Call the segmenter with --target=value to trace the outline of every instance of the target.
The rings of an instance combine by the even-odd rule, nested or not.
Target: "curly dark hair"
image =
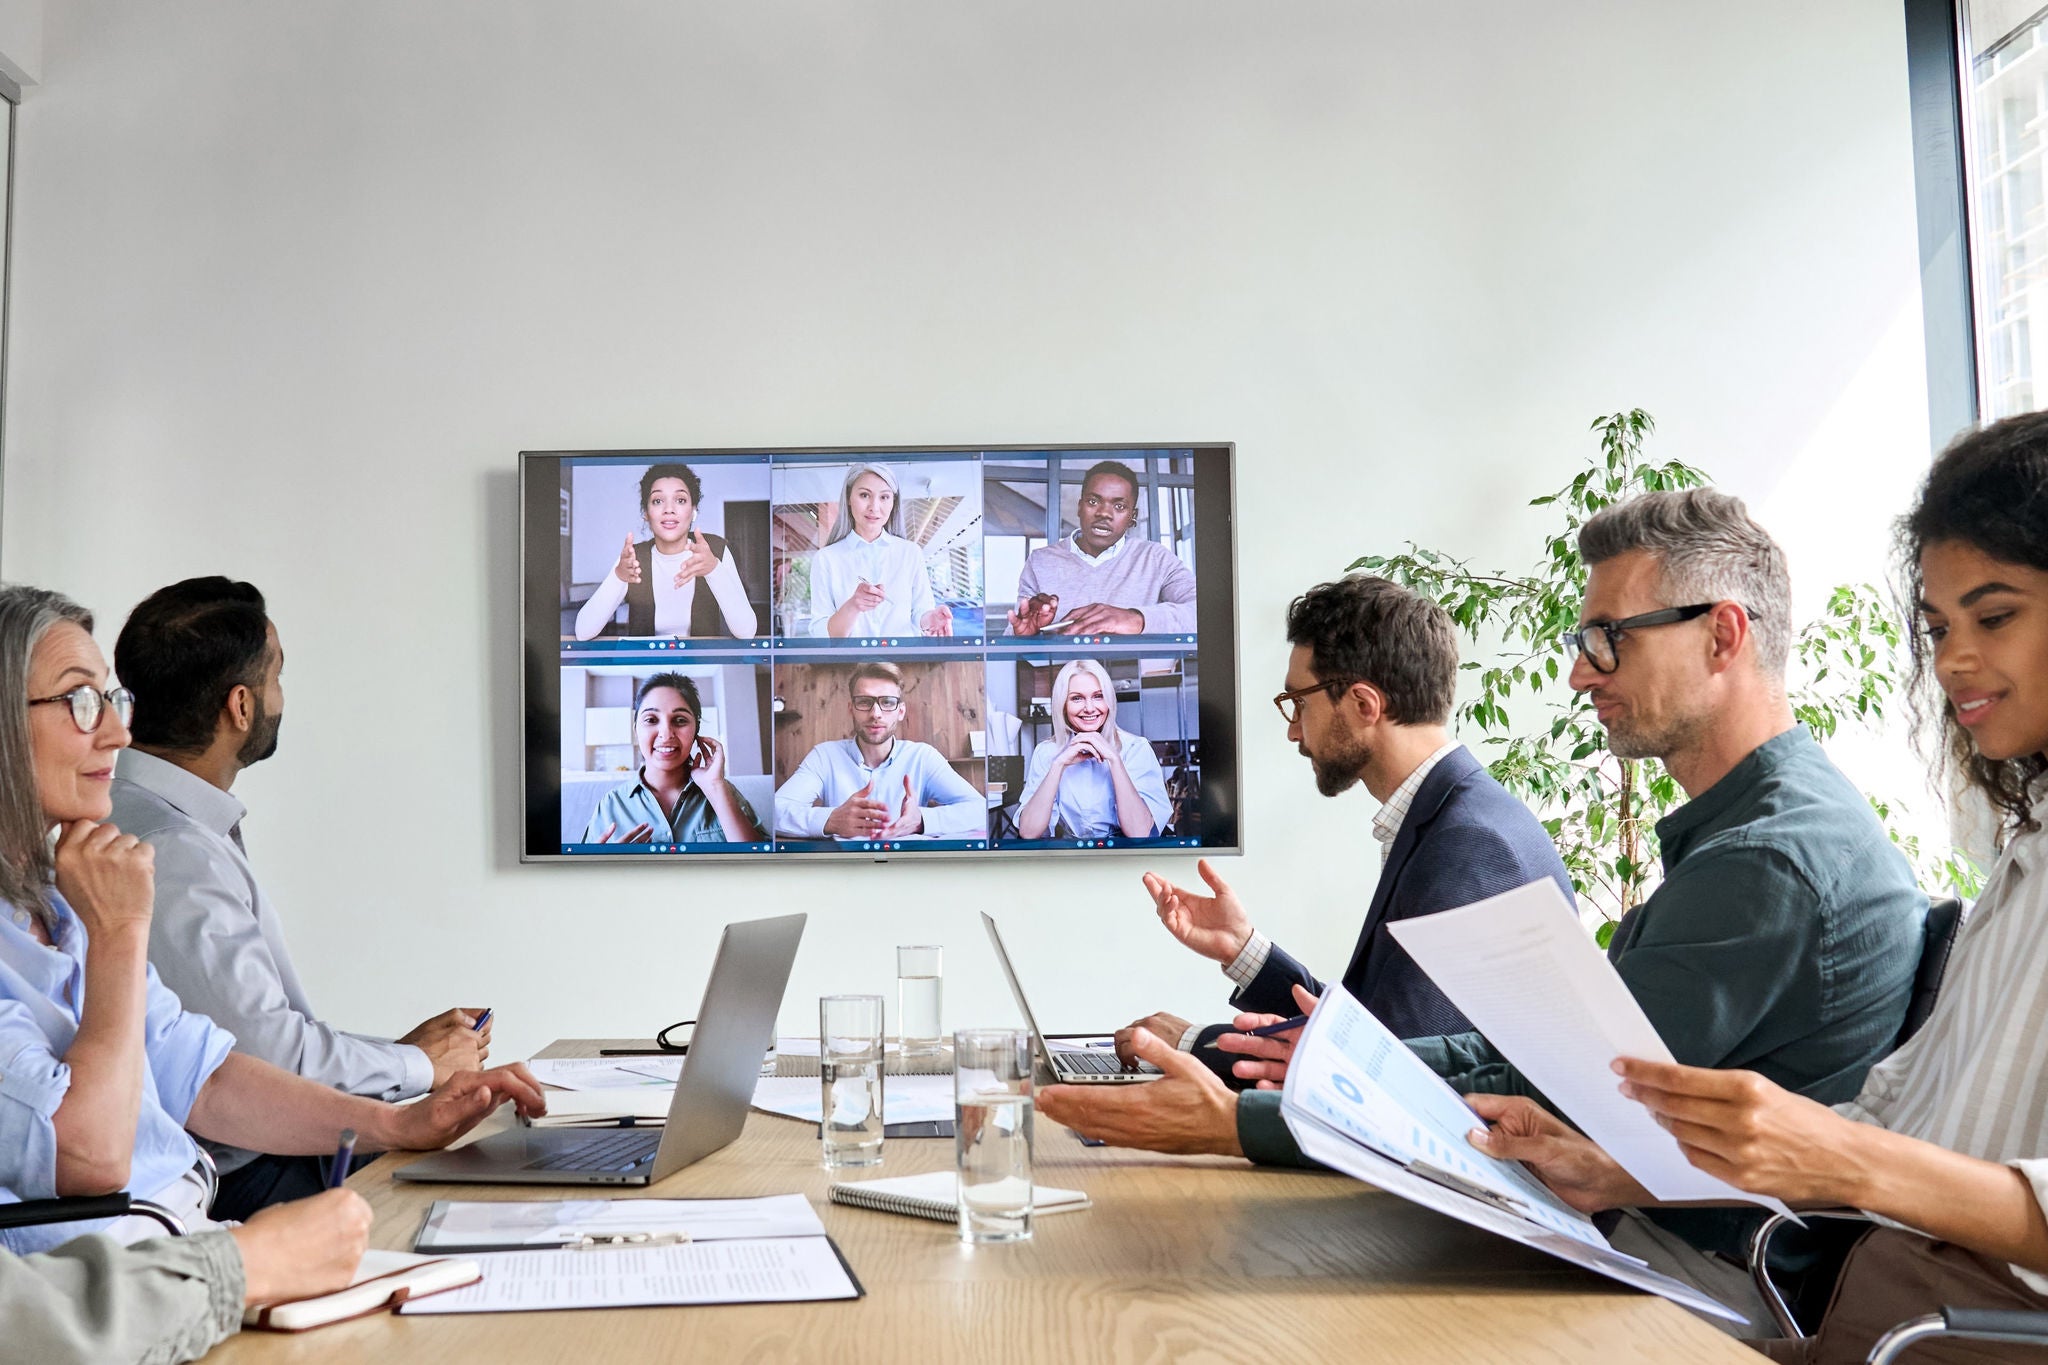
[[[1360,574],[1317,585],[1290,603],[1286,633],[1289,644],[1308,647],[1313,671],[1322,682],[1367,682],[1385,694],[1388,717],[1400,724],[1447,724],[1454,702],[1458,661],[1456,631],[1446,611],[1435,600],[1383,578]]]
[[[1957,438],[1935,461],[1911,510],[1897,522],[1897,569],[1904,607],[1915,613],[1925,594],[1919,559],[1926,547],[1947,541],[1967,544],[1995,560],[2048,572],[2048,411],[2009,418]],[[1938,683],[1933,645],[1917,626],[1909,631],[1911,667],[1910,705],[1916,738],[1940,771],[1958,773],[1998,808],[2005,835],[2037,829],[2028,788],[2048,767],[2041,754],[1992,762],[1979,754]]]
[[[644,512],[650,500],[654,484],[660,479],[669,478],[682,480],[688,490],[693,507],[700,507],[702,502],[700,478],[688,465],[676,462],[665,462],[652,465],[643,474],[639,482],[640,505]]]

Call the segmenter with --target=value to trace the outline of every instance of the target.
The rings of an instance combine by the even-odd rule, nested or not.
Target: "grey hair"
[[[834,544],[852,534],[851,492],[854,484],[863,475],[872,473],[884,481],[894,494],[890,516],[885,528],[890,534],[902,536],[904,508],[899,480],[894,472],[885,465],[874,463],[859,463],[850,467],[843,482],[838,504],[840,511],[826,543]]]
[[[1685,606],[1703,602],[1735,601],[1751,614],[1758,664],[1768,678],[1784,680],[1790,647],[1791,587],[1786,555],[1776,541],[1752,518],[1741,499],[1710,488],[1650,492],[1597,513],[1580,528],[1577,543],[1582,560],[1590,567],[1633,551],[1645,551],[1659,560],[1666,606]]]
[[[91,612],[59,593],[22,584],[0,584],[0,794],[0,888],[0,897],[16,907],[47,916],[47,893],[54,877],[54,863],[48,837],[48,822],[38,792],[29,720],[29,674],[36,648],[52,628],[69,621],[90,633],[94,624]]]

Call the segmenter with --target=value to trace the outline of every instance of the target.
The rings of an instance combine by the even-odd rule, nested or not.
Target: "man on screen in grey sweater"
[[[1078,505],[1078,527],[1074,534],[1029,554],[1020,574],[1015,608],[1007,614],[1012,635],[1051,633],[1076,635],[1193,633],[1196,628],[1196,577],[1183,561],[1164,545],[1129,534],[1138,510],[1138,480],[1133,470],[1118,461],[1101,461],[1085,473]]]

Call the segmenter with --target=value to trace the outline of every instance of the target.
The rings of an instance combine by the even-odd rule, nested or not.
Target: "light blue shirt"
[[[599,842],[599,837],[611,828],[613,840],[621,839],[639,824],[648,824],[653,832],[650,842],[701,844],[731,843],[704,790],[693,782],[685,784],[672,817],[662,811],[658,797],[644,783],[644,770],[635,779],[604,794],[590,818],[584,836],[586,842]],[[735,787],[730,791],[741,813],[758,826],[758,817],[745,798]]]
[[[86,930],[54,888],[48,893],[55,947],[45,946],[32,934],[30,911],[0,903],[0,1187],[0,1201],[54,1197],[57,1150],[54,1116],[68,1091],[71,1072],[63,1060],[79,1028],[85,987]],[[161,984],[153,967],[148,969],[142,1093],[128,1191],[147,1199],[177,1183],[199,1158],[198,1147],[183,1126],[201,1088],[230,1052],[235,1039],[203,1016],[187,1013],[177,997]],[[104,1222],[80,1222],[0,1232],[0,1244],[21,1255],[44,1250],[107,1226]]]
[[[825,839],[824,825],[833,810],[865,786],[894,813],[900,813],[907,779],[911,801],[923,807],[924,836],[936,838],[973,839],[986,837],[986,799],[950,765],[933,745],[898,738],[881,764],[869,767],[854,739],[832,740],[815,746],[775,796],[776,833],[785,837]]]
[[[1116,796],[1109,770],[1103,763],[1091,759],[1072,763],[1060,775],[1053,805],[1053,817],[1045,837],[1087,839],[1126,837],[1117,815]],[[1147,740],[1119,727],[1118,740],[1125,767],[1140,798],[1152,816],[1152,827],[1141,838],[1162,835],[1171,813],[1163,772]],[[1051,772],[1052,764],[1062,746],[1057,740],[1046,740],[1036,746],[1029,763],[1019,806],[1029,802]]]
[[[921,549],[910,541],[884,531],[871,543],[852,533],[814,553],[810,563],[811,602],[808,635],[827,636],[829,617],[849,599],[862,580],[884,589],[885,599],[879,607],[856,614],[848,636],[912,636],[922,634],[922,620],[936,605]]]

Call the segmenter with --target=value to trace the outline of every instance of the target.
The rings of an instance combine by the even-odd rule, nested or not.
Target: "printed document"
[[[583,1239],[644,1235],[696,1242],[753,1238],[823,1236],[826,1231],[808,1200],[799,1194],[752,1198],[670,1199],[602,1198],[549,1201],[435,1201],[416,1239],[414,1250],[441,1254],[568,1246]]]
[[[950,1075],[886,1075],[883,1079],[885,1124],[954,1121],[954,1077]],[[766,1077],[759,1079],[751,1105],[757,1109],[815,1123],[821,1121],[822,1101],[820,1078],[814,1077]]]
[[[401,1306],[399,1312],[411,1315],[534,1311],[641,1306],[810,1301],[859,1298],[862,1292],[827,1236],[699,1242],[619,1249],[514,1251],[470,1257],[483,1271],[482,1281]]]
[[[1606,957],[1583,929],[1556,884],[1546,878],[1461,908],[1389,923],[1390,932],[1462,1013],[1531,1083],[1660,1201],[1745,1201],[1790,1214],[1775,1198],[1749,1194],[1691,1165],[1674,1137],[1641,1104],[1622,1095],[1611,1063],[1621,1056],[1670,1063],[1674,1057]]]
[[[1591,1222],[1558,1199],[1520,1164],[1499,1161],[1471,1147],[1464,1134],[1483,1123],[1458,1096],[1341,986],[1331,985],[1305,1028],[1291,1060],[1282,1096],[1282,1117],[1307,1156],[1384,1191],[1705,1313],[1741,1322],[1741,1314],[1611,1248]]]

